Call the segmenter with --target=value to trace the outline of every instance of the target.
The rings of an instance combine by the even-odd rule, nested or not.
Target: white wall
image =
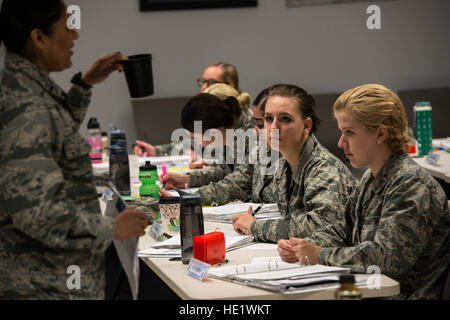
[[[450,86],[450,0],[404,0],[367,2],[287,8],[284,0],[260,0],[257,8],[139,12],[139,0],[66,0],[66,4],[80,5],[82,17],[82,27],[80,39],[76,42],[73,68],[52,77],[65,88],[69,88],[69,78],[79,70],[85,70],[99,55],[119,49],[126,55],[148,52],[153,54],[155,97],[171,97],[193,95],[199,91],[195,81],[208,64],[222,60],[228,61],[236,65],[240,74],[242,89],[254,96],[260,89],[277,82],[297,83],[311,93],[323,93],[340,92],[356,85],[375,82],[384,84],[394,90],[413,88]],[[98,116],[103,129],[111,121],[127,131],[130,142],[135,138],[134,121],[128,92],[123,74],[116,74],[95,89],[93,100],[87,116]],[[366,28],[366,8],[373,3],[380,5],[382,29],[373,31]]]

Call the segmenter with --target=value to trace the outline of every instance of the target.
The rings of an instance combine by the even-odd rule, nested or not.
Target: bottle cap
[[[91,117],[88,122],[87,127],[89,129],[100,128],[100,125],[97,119],[98,118],[92,117]]]
[[[102,131],[101,133],[102,137],[106,136],[107,138],[108,135],[106,131]]]
[[[174,197],[165,197],[159,198],[159,204],[175,204],[180,203],[180,197],[176,196],[172,196]]]
[[[345,283],[355,283],[355,276],[352,274],[341,274],[339,278],[340,282]]]
[[[157,168],[154,164],[153,166],[150,161],[146,161],[144,165],[139,168],[140,171],[150,171],[157,170]]]

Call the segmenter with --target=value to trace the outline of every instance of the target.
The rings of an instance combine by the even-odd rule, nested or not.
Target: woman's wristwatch
[[[78,72],[72,77],[71,82],[72,83],[77,85],[87,90],[89,90],[93,87],[92,86],[88,84],[81,79],[82,73],[83,72]]]

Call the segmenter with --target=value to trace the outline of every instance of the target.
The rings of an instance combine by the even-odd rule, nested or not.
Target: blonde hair
[[[237,70],[235,66],[229,63],[225,62],[218,62],[213,64],[210,66],[220,67],[223,71],[223,78],[226,83],[230,85],[234,88],[241,94],[241,90],[239,86],[239,78]]]
[[[409,138],[407,132],[407,122],[406,113],[403,104],[396,94],[384,86],[377,84],[367,84],[347,90],[338,98],[333,107],[334,113],[342,111],[347,111],[356,117],[357,121],[370,130],[376,130],[382,125],[388,128],[387,142],[393,152],[401,150],[407,151],[409,144]]]
[[[218,96],[220,99],[224,100],[228,97],[231,96],[237,99],[241,108],[242,112],[247,112],[249,109],[251,101],[251,96],[247,93],[240,93],[235,89],[229,85],[221,83],[217,83],[208,87],[204,92]]]

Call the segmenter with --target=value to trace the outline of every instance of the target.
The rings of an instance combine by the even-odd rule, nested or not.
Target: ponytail
[[[217,96],[221,99],[225,100],[227,97],[231,96],[237,99],[241,109],[243,112],[247,112],[250,106],[251,99],[249,94],[244,92],[245,93],[239,93],[236,89],[231,86],[227,84],[221,83],[217,83],[208,87],[203,93],[209,93]]]
[[[241,108],[243,112],[247,112],[249,109],[251,101],[251,98],[249,94],[245,92],[242,92],[237,98],[239,102]]]
[[[241,115],[242,113],[242,109],[241,111],[240,105],[237,99],[231,96],[230,96],[223,100],[224,105],[229,112],[233,119],[237,120]]]

